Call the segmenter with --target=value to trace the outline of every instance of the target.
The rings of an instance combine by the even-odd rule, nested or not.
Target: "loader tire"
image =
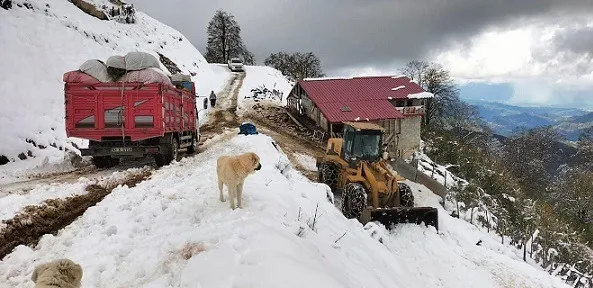
[[[366,205],[367,192],[363,185],[356,183],[349,183],[345,185],[344,190],[342,194],[342,205],[341,210],[345,217],[349,219],[360,219],[361,216]]]
[[[400,206],[405,207],[414,207],[414,196],[410,186],[404,183],[398,183],[398,187],[400,195]]]
[[[337,165],[333,163],[327,162],[325,162],[320,165],[318,179],[320,183],[323,183],[329,186],[331,190],[335,193],[335,189],[336,189],[339,176],[339,169]]]

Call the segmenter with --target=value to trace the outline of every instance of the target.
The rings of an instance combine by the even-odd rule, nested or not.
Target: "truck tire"
[[[342,194],[342,205],[341,210],[345,217],[349,219],[359,219],[362,215],[367,202],[367,192],[363,185],[359,183],[349,183],[345,185],[344,190]]]
[[[191,145],[187,147],[187,154],[192,154],[196,152],[197,151],[198,143],[197,136],[193,135],[192,142],[192,144]]]
[[[404,183],[398,183],[398,188],[400,195],[400,206],[405,207],[414,207],[414,196],[410,186]]]
[[[176,137],[171,137],[171,141],[166,150],[169,152],[166,154],[156,154],[155,157],[155,161],[158,167],[162,167],[163,166],[168,165],[175,159],[177,162],[179,159],[179,144]]]

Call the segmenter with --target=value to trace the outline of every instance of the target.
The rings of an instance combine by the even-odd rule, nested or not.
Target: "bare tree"
[[[245,64],[251,65],[255,64],[255,58],[253,54],[248,51],[240,36],[241,29],[240,27],[234,18],[234,16],[222,10],[217,10],[209,23],[207,30],[208,37],[207,44],[207,49],[205,57],[208,62],[226,64],[231,57],[242,57]]]
[[[318,57],[314,53],[310,52],[305,53],[297,52],[290,54],[282,51],[280,52],[271,54],[264,62],[265,65],[273,67],[282,72],[285,76],[294,81],[306,78],[321,77],[325,76],[322,71],[321,67],[321,63]]]
[[[435,97],[427,99],[425,110],[424,123],[427,127],[434,120],[439,117],[444,116],[451,107],[458,104],[458,90],[451,77],[449,71],[445,70],[440,64],[421,61],[410,61],[402,71],[405,75],[416,82],[426,91],[432,93]]]

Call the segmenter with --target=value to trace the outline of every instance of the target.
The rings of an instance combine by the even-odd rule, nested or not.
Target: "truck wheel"
[[[325,162],[320,165],[319,169],[318,180],[321,183],[323,183],[329,186],[334,193],[337,186],[339,169],[338,166],[333,163],[327,162]]]
[[[410,186],[404,183],[398,183],[398,188],[400,195],[400,206],[405,207],[414,207],[414,196]]]
[[[344,188],[342,196],[342,206],[341,208],[342,212],[346,218],[353,219],[353,218],[358,219],[360,218],[362,214],[366,204],[367,192],[363,185],[356,183],[348,183]]]
[[[194,135],[192,139],[192,144],[187,149],[187,154],[192,154],[196,152],[197,151],[198,141],[196,136]]]
[[[173,160],[174,159],[178,161],[179,159],[179,145],[177,139],[172,137],[172,142],[169,146],[169,153],[167,154],[156,154],[155,157],[155,161],[158,167],[161,167],[170,164]]]

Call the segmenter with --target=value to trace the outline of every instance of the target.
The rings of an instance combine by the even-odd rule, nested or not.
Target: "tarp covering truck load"
[[[94,165],[100,168],[114,166],[123,158],[139,158],[150,155],[154,156],[157,165],[162,166],[179,159],[180,153],[185,152],[190,154],[195,152],[199,141],[198,120],[196,106],[195,85],[186,77],[172,77],[174,82],[160,69],[158,60],[151,54],[140,52],[131,52],[125,56],[111,56],[106,65],[100,60],[86,61],[79,70],[65,73],[64,80],[66,127],[67,136],[90,140],[88,148],[80,149],[82,156],[92,156]],[[112,61],[117,57],[121,61]],[[109,63],[117,63],[111,67]]]

